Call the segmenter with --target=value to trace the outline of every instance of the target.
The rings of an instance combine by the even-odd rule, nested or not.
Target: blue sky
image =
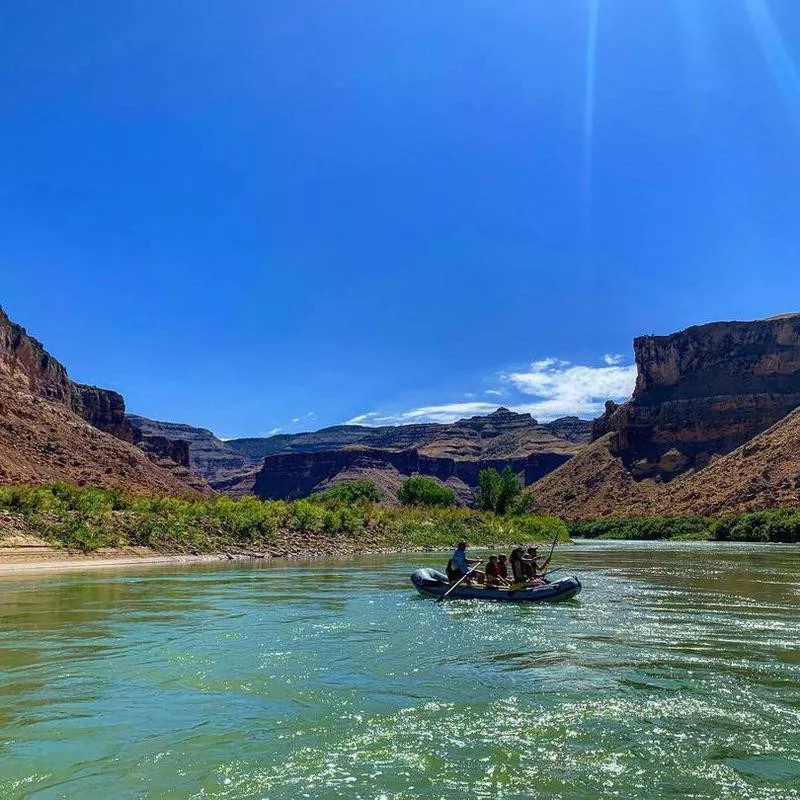
[[[631,339],[712,320],[757,318],[800,307],[800,4],[793,0],[374,0],[266,2],[262,0],[143,0],[139,2],[7,0],[0,7],[0,303],[67,365],[74,379],[118,389],[134,413],[209,427],[224,437],[313,428],[356,418],[371,422],[453,418],[503,405],[530,409],[543,418],[569,412],[591,417],[608,394],[620,398],[632,388]]]

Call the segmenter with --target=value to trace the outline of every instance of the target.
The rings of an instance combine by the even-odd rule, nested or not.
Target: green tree
[[[475,500],[477,505],[481,510],[494,512],[498,505],[501,487],[501,482],[500,475],[494,467],[480,470],[478,476],[479,486],[475,493]]]
[[[379,503],[382,499],[382,494],[375,484],[367,480],[353,480],[338,484],[327,490],[313,497],[313,499],[332,504],[352,504],[362,501],[373,503]]]
[[[405,480],[398,491],[398,499],[404,505],[409,505],[439,507],[448,507],[454,503],[455,495],[453,491],[443,486],[432,478],[423,476],[414,476]]]
[[[495,468],[488,468],[479,471],[479,486],[476,492],[475,497],[478,507],[485,511],[491,511],[498,514],[503,515],[515,509],[518,499],[522,492],[523,487],[521,482],[510,466],[506,466],[500,474]]]

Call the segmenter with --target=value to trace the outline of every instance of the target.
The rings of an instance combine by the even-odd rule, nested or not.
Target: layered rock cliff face
[[[412,475],[426,475],[454,488],[462,504],[471,503],[473,491],[478,486],[478,474],[481,469],[492,467],[500,470],[509,465],[528,485],[555,469],[571,457],[567,452],[545,452],[516,458],[498,459],[464,460],[426,455],[417,449],[395,451],[371,448],[352,448],[311,453],[281,453],[267,456],[253,486],[253,492],[262,499],[293,498],[303,497],[336,483],[357,478],[369,478],[382,489],[387,500],[394,501],[399,482]]]
[[[530,414],[518,414],[502,408],[487,416],[469,418],[449,424],[420,424],[377,427],[342,425],[304,433],[222,441],[207,430],[181,424],[156,421],[133,415],[128,416],[142,447],[149,449],[149,439],[183,441],[188,445],[189,465],[206,479],[215,490],[236,496],[257,492],[265,498],[302,496],[330,483],[356,477],[369,477],[383,487],[388,498],[395,496],[395,484],[410,473],[411,453],[416,453],[424,468],[435,463],[437,458],[457,462],[505,464],[514,459],[523,473],[526,469],[523,463],[528,456],[541,453],[546,469],[552,469],[574,454],[590,439],[591,423],[571,417],[540,425]],[[468,465],[453,472],[448,466],[438,470],[432,467],[430,473],[450,475],[441,479],[459,482],[455,489],[470,497],[478,472]],[[528,481],[542,473],[528,466]],[[289,455],[305,455],[303,459],[283,458]],[[461,472],[468,476],[466,484],[458,476]]]
[[[485,455],[488,447],[492,449],[495,455],[524,455],[534,449],[565,441],[582,445],[591,440],[591,422],[572,417],[566,417],[547,423],[540,424],[528,414],[518,414],[501,407],[491,415],[474,417],[450,423],[428,423],[373,427],[354,425],[342,425],[325,428],[318,431],[293,434],[281,434],[270,437],[233,439],[226,444],[255,463],[272,454],[290,452],[320,452],[356,446],[392,450],[422,449],[432,455],[450,455],[454,457],[475,458]]]
[[[454,489],[461,504],[471,503],[480,469],[492,467],[501,470],[508,465],[529,485],[574,456],[582,447],[588,433],[588,423],[570,419],[560,421],[561,429],[540,424],[528,414],[518,414],[501,407],[491,415],[460,420],[455,423],[385,427],[374,429],[343,426],[314,434],[301,434],[296,439],[283,442],[283,452],[267,454],[250,490],[262,498],[292,498],[305,496],[339,482],[361,478],[371,480],[380,488],[387,501],[394,501],[400,484],[411,475],[429,476]],[[339,441],[343,437],[362,437],[357,445],[319,448],[321,442]],[[243,484],[229,486],[230,491],[241,492]],[[253,440],[248,440],[247,447],[253,448]],[[366,446],[364,441],[380,444]]]
[[[643,336],[634,341],[638,376],[633,398],[621,406],[608,403],[606,414],[594,423],[593,439],[612,433],[611,450],[623,460],[635,479],[669,480],[688,470],[704,468],[716,456],[728,453],[785,416],[800,404],[800,315],[795,314],[761,321],[716,323],[695,327],[667,336]]]
[[[0,367],[6,379],[26,388],[32,393],[51,401],[63,404],[94,427],[104,431],[126,442],[133,443],[135,436],[133,429],[126,418],[124,401],[121,395],[113,391],[75,383],[70,379],[64,366],[49,354],[38,340],[28,335],[23,327],[11,321],[0,307]]]
[[[61,480],[75,483],[120,488],[140,492],[186,493],[190,490],[208,491],[207,485],[188,470],[168,459],[148,456],[132,444],[136,434],[125,418],[123,398],[115,392],[74,383],[69,379],[66,369],[20,326],[12,322],[0,308],[0,483],[35,483]]]
[[[135,432],[139,446],[148,451],[166,453],[173,442],[175,456],[179,456],[182,463],[199,473],[213,486],[220,484],[227,487],[232,475],[236,475],[243,470],[253,471],[261,462],[235,450],[208,430],[184,424],[157,421],[135,415],[128,415],[128,421]]]
[[[723,514],[785,505],[800,506],[800,379],[800,313],[761,321],[718,323],[696,327],[670,336],[646,336],[634,341],[639,375],[632,401],[620,406],[609,402],[605,415],[594,422],[594,441],[569,462],[537,482],[532,491],[543,509],[571,520],[661,514]]]

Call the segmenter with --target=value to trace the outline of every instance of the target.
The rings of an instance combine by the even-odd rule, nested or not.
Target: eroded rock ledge
[[[702,469],[718,456],[729,453],[800,406],[800,314],[789,314],[780,317],[752,322],[721,322],[698,326],[667,336],[642,336],[633,341],[639,377],[631,400],[623,405],[607,403],[606,413],[593,424],[593,441],[611,432],[611,451],[622,459],[635,479],[669,480],[690,469]]]

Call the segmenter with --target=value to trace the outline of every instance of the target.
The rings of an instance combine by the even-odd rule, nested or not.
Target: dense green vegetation
[[[717,521],[713,531],[713,538],[722,541],[749,541],[795,543],[800,542],[800,509],[774,509],[765,511],[755,512],[723,518]]]
[[[413,476],[403,481],[398,493],[398,499],[405,506],[419,506],[445,508],[453,505],[456,496],[453,491],[443,486],[432,478],[424,476]]]
[[[711,518],[672,516],[662,517],[619,519],[606,519],[568,524],[570,536],[581,538],[622,539],[635,540],[682,539],[710,539],[715,520]]]
[[[337,485],[326,491],[312,495],[310,499],[329,504],[344,503],[355,503],[362,501],[376,503],[382,501],[382,495],[373,482],[365,480],[351,480]]]
[[[726,516],[720,518],[676,516],[624,519],[607,519],[569,524],[569,532],[572,537],[591,538],[641,540],[670,539],[691,539],[750,542],[800,542],[800,509],[774,509]]]
[[[506,466],[500,474],[495,468],[487,468],[479,471],[479,486],[475,494],[475,500],[479,509],[501,515],[509,513],[520,513],[525,510],[518,506],[522,497],[523,486],[519,478],[513,471],[510,466]],[[526,496],[526,500],[532,503],[532,497]]]
[[[251,497],[237,499],[221,496],[206,499],[127,495],[119,491],[82,487],[60,483],[42,487],[16,486],[0,487],[0,510],[17,515],[26,526],[54,544],[85,551],[106,547],[144,546],[167,552],[237,552],[300,551],[310,553],[324,545],[327,552],[364,550],[449,547],[462,537],[474,545],[509,545],[567,537],[567,528],[560,519],[541,515],[502,517],[469,509],[415,506],[395,508],[374,504],[362,495],[370,490],[354,488],[355,502],[342,502],[340,490],[307,500],[263,502]]]

